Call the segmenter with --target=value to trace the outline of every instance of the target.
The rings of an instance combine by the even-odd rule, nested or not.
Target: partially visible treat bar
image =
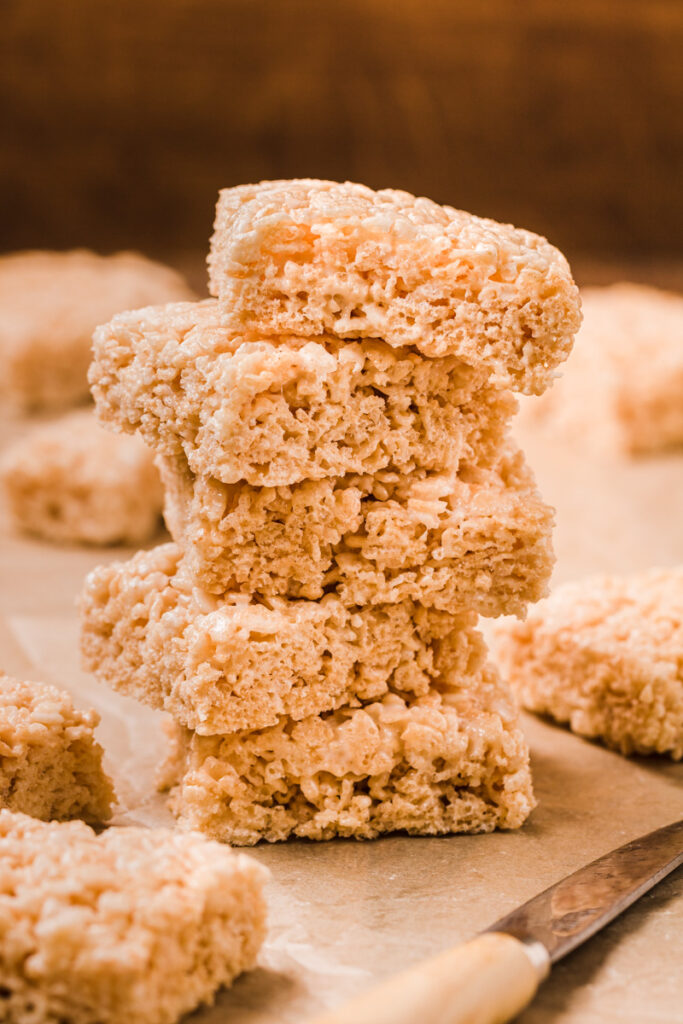
[[[683,297],[652,288],[631,284],[619,284],[608,287],[587,289],[582,292],[584,319],[571,360],[552,389],[538,401],[524,402],[523,419],[534,429],[547,431],[603,451],[645,454],[683,446]]]
[[[83,402],[89,397],[87,372],[91,357],[91,338],[94,328],[120,311],[156,302],[180,301],[193,298],[193,294],[180,275],[169,268],[135,253],[121,253],[103,257],[85,249],[64,252],[27,251],[0,256],[0,358],[3,364],[0,379],[0,403],[24,410],[65,407]]]
[[[395,190],[374,191],[360,184],[303,179],[265,182],[220,191],[209,259],[211,291],[243,328],[261,334],[334,335],[344,338],[376,337],[395,347],[412,346],[430,358],[454,355],[472,365],[485,367],[503,386],[538,394],[550,384],[555,367],[567,356],[580,321],[578,293],[564,256],[542,237]]]
[[[271,728],[222,736],[201,736],[173,726],[174,749],[160,776],[161,787],[171,787],[170,805],[182,826],[237,845],[252,845],[261,840],[276,842],[295,836],[319,840],[341,837],[368,839],[400,829],[414,835],[437,835],[455,832],[479,832],[519,827],[534,807],[526,742],[518,725],[516,708],[506,688],[491,668],[443,692],[435,690],[414,698],[392,694],[361,708],[345,707],[322,716],[310,716],[297,723],[285,717]]]
[[[452,356],[427,360],[414,350],[395,349],[379,340],[344,342],[332,337],[304,338],[288,336],[245,340],[215,300],[201,303],[179,303],[121,314],[96,330],[90,379],[100,421],[118,430],[135,431],[160,455],[185,456],[192,472],[214,477],[227,484],[243,481],[255,486],[276,486],[352,473],[372,473],[388,468],[399,471],[456,467],[460,460],[494,460],[517,402],[508,394],[488,386],[483,368],[473,369]]]
[[[333,590],[349,605],[391,603],[408,599],[453,613],[469,609],[484,615],[524,614],[527,604],[545,595],[553,561],[551,541],[552,510],[542,502],[521,452],[509,450],[492,469],[470,468],[455,474],[417,472],[407,476],[390,471],[305,482],[289,486],[257,488],[244,484],[225,485],[214,478],[192,474],[184,458],[162,458],[159,463],[165,491],[165,517],[172,535],[185,551],[187,568],[199,586],[215,594],[232,591],[318,599]]]
[[[169,711],[178,721],[202,734],[223,733],[274,725],[282,714],[296,720],[346,704],[355,706],[390,692],[423,695],[454,673],[479,676],[486,655],[481,635],[473,629],[477,616],[470,611],[454,615],[420,606],[408,600],[392,605],[350,607],[332,593],[317,601],[262,598],[231,592],[216,598],[200,590],[182,564],[180,549],[171,543],[137,555],[128,562],[99,567],[88,576],[81,600],[82,625],[81,640],[85,667],[115,689],[146,703]]]
[[[253,966],[265,933],[265,903],[262,889],[268,872],[252,859],[192,834],[181,835],[160,829],[112,827],[98,836],[84,823],[46,824],[21,815],[0,810],[0,862],[3,868],[0,895],[0,1012],[3,1024],[170,1024],[202,1004],[213,1004],[216,991]]]
[[[95,711],[82,712],[75,708],[69,694],[42,683],[21,681],[0,672],[0,807],[25,813],[44,820],[61,820],[79,817],[92,822],[106,821],[110,816],[114,793],[112,785],[102,766],[103,750],[93,735],[100,718]]]
[[[90,411],[78,411],[33,431],[6,450],[0,460],[0,483],[14,528],[51,541],[102,545],[145,542],[159,530],[161,523],[162,488],[152,454],[138,437],[112,434],[102,429]]]
[[[595,577],[558,588],[551,597],[532,610],[527,620],[499,630],[497,652],[501,668],[526,708],[568,724],[574,732],[592,739],[599,739],[624,754],[665,754],[675,759],[683,758],[683,568],[673,568],[627,577]]]

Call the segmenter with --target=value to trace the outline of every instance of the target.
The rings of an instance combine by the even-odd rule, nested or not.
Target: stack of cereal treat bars
[[[541,393],[568,352],[580,319],[578,295],[565,259],[542,238],[402,193],[304,179],[233,188],[221,192],[209,262],[213,300],[153,307],[119,315],[96,332],[91,380],[100,420],[117,431],[138,431],[159,457],[166,494],[166,518],[175,542],[92,572],[82,598],[84,654],[87,666],[114,688],[173,715],[173,752],[163,771],[180,824],[239,845],[298,836],[370,838],[395,829],[423,835],[519,827],[533,806],[527,747],[509,691],[487,661],[476,615],[524,614],[527,604],[544,595],[551,567],[551,514],[506,430],[517,405],[509,390]]]

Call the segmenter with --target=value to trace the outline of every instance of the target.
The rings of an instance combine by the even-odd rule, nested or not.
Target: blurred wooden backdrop
[[[1,0],[0,100],[5,128],[0,163],[0,188],[4,202],[1,248],[86,244],[102,250],[125,246],[160,253],[205,247],[216,193],[220,186],[267,177],[306,175],[360,180],[375,186],[393,185],[543,232],[572,256],[674,258],[682,255],[683,83],[683,0]]]

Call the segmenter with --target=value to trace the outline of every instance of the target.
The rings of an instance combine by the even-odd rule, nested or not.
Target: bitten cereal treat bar
[[[102,749],[93,736],[100,717],[93,711],[83,712],[74,708],[70,695],[44,683],[19,681],[0,672],[0,807],[22,812],[44,820],[81,817],[92,822],[106,821],[110,816],[114,792],[110,781],[102,767]],[[0,995],[0,1020],[6,1020],[2,1016],[3,1002]]]
[[[429,357],[453,355],[474,366],[485,366],[503,386],[538,394],[550,384],[554,368],[567,356],[580,321],[578,293],[565,258],[542,237],[390,189],[375,192],[363,185],[304,179],[289,181],[269,181],[220,191],[209,260],[210,289],[243,327],[261,334],[334,335],[344,338],[379,337],[392,346],[412,346]]]
[[[192,834],[180,834],[161,829],[111,827],[99,836],[81,822],[45,824],[4,810],[0,814],[0,976],[0,1019],[6,1024],[169,1024],[201,1004],[212,1004],[217,990],[253,965],[265,934],[265,904],[262,890],[268,872],[249,857]]]
[[[112,434],[102,429],[90,411],[77,411],[30,433],[5,451],[0,459],[0,482],[14,528],[52,541],[94,544],[143,543],[160,530],[162,490],[153,456],[139,438]]]
[[[25,251],[0,257],[0,354],[3,369],[0,378],[0,402],[22,409],[57,408],[80,403],[89,398],[87,372],[91,357],[91,338],[94,328],[120,311],[155,302],[179,301],[193,298],[191,290],[174,270],[134,253],[121,253],[105,257],[83,250],[66,252]]]
[[[257,598],[233,592],[217,599],[199,590],[180,562],[180,549],[170,543],[136,556],[128,562],[99,567],[88,576],[81,601],[82,623],[81,640],[85,667],[115,689],[152,706],[166,709],[181,723],[205,735],[273,725],[283,713],[296,719],[340,706],[375,699],[390,690],[406,694],[425,694],[430,687],[439,687],[444,673],[478,673],[487,653],[481,636],[473,628],[477,618],[471,611],[455,616],[406,601],[391,605],[348,607],[334,594],[317,601]]]
[[[333,338],[242,339],[214,300],[149,308],[119,315],[96,331],[90,379],[100,421],[119,430],[137,431],[157,453],[173,456],[184,454],[192,471],[232,483],[243,480],[255,486],[274,486],[344,474],[374,472],[387,468],[407,472],[416,468],[439,469],[456,465],[460,459],[493,459],[517,404],[510,395],[483,384],[486,375],[453,357],[426,359],[413,350],[395,349],[378,340],[346,342]]]
[[[540,400],[524,402],[523,417],[534,429],[547,429],[557,434],[609,452],[646,453],[683,445],[683,297],[643,286],[621,284],[608,287],[583,290],[584,321],[577,338],[572,358],[551,391]]]
[[[187,568],[200,587],[216,595],[231,590],[317,600],[334,589],[346,604],[391,603],[408,599],[454,613],[468,608],[484,615],[524,614],[527,604],[545,595],[553,563],[551,539],[552,510],[542,502],[521,452],[510,452],[492,469],[471,469],[459,475],[415,473],[408,477],[385,470],[373,476],[348,476],[273,488],[255,488],[245,484],[224,485],[214,478],[193,475],[182,458],[159,460],[165,492],[165,516],[169,529],[184,551]]]
[[[507,689],[489,666],[485,671],[442,693],[435,690],[414,699],[391,694],[362,708],[345,707],[322,716],[310,716],[297,723],[286,717],[269,729],[225,736],[200,736],[175,725],[173,751],[159,778],[163,788],[172,787],[170,806],[182,825],[237,845],[252,845],[263,839],[273,843],[294,835],[319,840],[340,836],[368,839],[393,831],[430,835],[520,827],[534,806],[526,741],[518,725],[516,709]]]
[[[531,611],[528,620],[500,631],[497,651],[501,667],[527,709],[554,717],[580,735],[599,739],[624,754],[667,754],[675,759],[683,758],[683,567],[627,577],[592,578],[561,587],[546,601]]]

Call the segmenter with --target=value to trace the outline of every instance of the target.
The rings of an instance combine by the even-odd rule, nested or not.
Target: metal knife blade
[[[639,838],[601,857],[558,882],[496,922],[485,931],[507,933],[526,943],[540,942],[548,952],[551,963],[565,956],[607,924],[683,862],[683,819]]]

